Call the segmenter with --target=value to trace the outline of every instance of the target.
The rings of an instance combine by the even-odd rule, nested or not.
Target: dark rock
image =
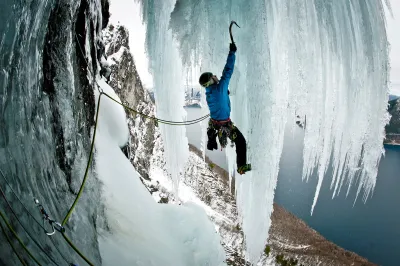
[[[109,20],[110,15],[109,8],[109,0],[101,0],[102,12],[102,29],[105,29],[107,27]]]
[[[107,61],[111,70],[108,83],[115,91],[123,103],[131,108],[131,110],[125,109],[129,122],[130,136],[129,143],[129,147],[127,151],[127,156],[141,176],[145,179],[149,180],[148,172],[150,167],[150,158],[153,151],[154,144],[155,126],[152,120],[145,116],[154,116],[154,106],[147,91],[143,87],[137,71],[133,57],[129,50],[129,34],[125,27],[119,25],[115,26],[111,24],[104,32],[104,36],[105,42],[108,47],[106,53],[108,57]]]
[[[400,99],[396,99],[389,101],[389,104],[388,111],[391,116],[391,117],[389,124],[385,127],[386,133],[386,138],[384,142],[386,144],[400,144]]]
[[[162,197],[158,203],[165,204],[167,204],[169,200],[168,201],[168,197]]]
[[[39,220],[40,215],[39,210],[33,205],[32,196],[38,197],[45,207],[50,216],[60,222],[68,212],[81,185],[88,159],[92,140],[90,134],[94,124],[95,105],[94,90],[94,80],[87,80],[97,72],[98,51],[102,49],[98,41],[101,34],[101,24],[98,20],[102,13],[108,13],[108,10],[99,10],[97,0],[61,0],[57,1],[27,2],[15,3],[6,26],[12,34],[4,33],[2,28],[1,35],[14,38],[2,40],[2,48],[12,51],[12,59],[3,61],[2,72],[8,79],[2,79],[7,90],[7,97],[1,99],[7,103],[1,106],[1,126],[0,143],[7,146],[0,155],[0,164],[17,195]],[[101,265],[96,229],[100,224],[97,219],[101,212],[101,201],[91,199],[100,199],[101,185],[96,178],[92,166],[88,171],[88,178],[81,198],[65,226],[68,235],[79,248],[96,265]],[[36,236],[44,249],[59,262],[61,258],[55,249],[56,245],[68,260],[81,264],[79,256],[59,235],[52,237],[56,244],[48,244],[49,240],[38,225],[32,221],[18,202],[11,202],[23,224],[29,225],[30,233]],[[0,234],[0,265],[17,265],[15,254],[11,253],[3,234]],[[33,254],[43,254],[38,246],[33,244],[10,214],[10,223],[18,231]],[[44,256],[40,255],[39,260],[43,266],[53,264]],[[4,197],[15,198],[10,191],[6,189]],[[25,254],[19,244],[16,248],[18,253]]]

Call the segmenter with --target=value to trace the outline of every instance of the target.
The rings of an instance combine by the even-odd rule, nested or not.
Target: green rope
[[[189,121],[172,121],[160,119],[152,116],[149,116],[134,109],[126,105],[119,102],[110,96],[106,93],[102,91],[101,91],[97,88],[101,94],[103,94],[115,102],[119,104],[130,111],[142,116],[148,119],[154,120],[155,122],[159,122],[164,124],[173,125],[191,125],[199,122],[203,120],[204,120],[210,116],[209,114],[205,116]],[[87,60],[83,51],[83,49],[80,44],[79,39],[76,33],[75,32],[75,37],[78,44],[79,49],[86,63],[87,67],[89,66],[89,64]],[[101,87],[97,82],[94,75],[92,75],[95,84],[96,82],[98,86]],[[89,67],[87,71],[91,72],[89,69]]]
[[[89,170],[92,160],[94,148],[95,139],[97,130],[99,110],[100,110],[100,104],[101,96],[104,95],[132,112],[137,113],[147,118],[152,119],[158,121],[162,123],[174,125],[187,125],[191,123],[196,123],[207,118],[209,115],[202,117],[202,118],[191,121],[184,122],[180,124],[178,123],[174,124],[169,121],[163,120],[148,116],[142,113],[140,113],[133,109],[117,101],[113,98],[107,94],[102,91],[99,96],[97,107],[96,114],[94,129],[92,140],[91,149],[89,154],[89,158],[82,183],[78,193],[75,199],[63,221],[62,226],[66,224],[74,209],[77,203],[80,198],[86,182],[88,175]],[[89,265],[93,265],[79,250],[71,241],[65,234],[62,234],[64,238],[68,243]]]
[[[91,163],[93,155],[94,146],[97,128],[98,123],[98,119],[100,104],[102,93],[100,93],[97,106],[94,130],[89,158],[86,168],[83,180],[81,186],[77,195],[73,203],[64,219],[62,223],[63,227],[67,222],[75,207],[78,201],[81,196],[83,189],[87,179],[89,170]]]
[[[25,210],[32,218],[38,225],[39,226],[45,231],[45,229],[42,224],[38,221],[36,219],[34,215],[30,213],[26,206],[24,205],[22,201],[18,196],[16,192],[14,190],[10,184],[10,183],[6,177],[1,169],[0,168],[0,173],[4,180],[5,180],[7,185],[11,191],[23,207]],[[9,151],[9,155],[12,156],[12,155]],[[15,162],[15,159],[14,160]]]
[[[9,229],[13,234],[20,244],[32,259],[40,266],[42,265],[39,262],[33,255],[22,241],[12,227],[5,217],[2,211],[0,211],[0,215],[4,222],[7,226]]]
[[[172,121],[160,119],[153,116],[149,116],[134,109],[120,102],[113,98],[109,95],[107,93],[103,92],[104,95],[113,101],[122,106],[126,109],[132,112],[142,116],[148,119],[150,119],[164,124],[173,125],[191,125],[199,122],[206,119],[210,116],[209,114],[199,118],[198,118],[194,120],[177,122],[179,121]]]
[[[9,208],[14,215],[17,220],[21,226],[25,231],[27,234],[33,241],[42,252],[56,265],[58,266],[58,264],[42,247],[29,232],[18,217],[18,216],[13,209],[10,204],[4,192],[0,185],[0,193],[1,193]]]
[[[121,103],[110,96],[108,94],[101,91],[99,97],[97,107],[96,114],[93,137],[92,138],[91,149],[89,154],[89,158],[82,183],[77,195],[73,203],[67,213],[61,224],[65,226],[82,194],[88,175],[93,156],[94,146],[98,122],[98,117],[100,108],[100,104],[101,96],[104,95],[113,101],[117,103],[126,109],[134,113],[142,116],[148,119],[165,124],[172,125],[183,125],[183,126],[195,124],[208,118],[211,115],[207,115],[194,120],[188,121],[172,121],[160,119],[153,116],[149,116],[134,109],[126,105]],[[2,212],[0,210],[0,215],[9,228],[17,239],[21,245],[33,260],[39,265],[41,265],[37,260],[31,253],[23,243],[11,226],[7,221]],[[89,261],[83,254],[72,242],[63,232],[62,234],[67,243],[79,254],[79,256],[83,259],[90,265],[95,265]],[[10,241],[9,242],[10,244],[23,265],[26,265],[18,255],[15,250]],[[31,236],[24,227],[23,227],[28,234],[43,252],[43,250],[41,247]],[[79,47],[82,51],[78,40]],[[1,172],[2,176],[5,177],[3,173]],[[4,229],[1,225],[4,233],[5,233]],[[49,258],[57,265],[50,257]],[[75,35],[76,39],[78,37]],[[9,237],[6,235],[7,239]],[[45,254],[49,256],[46,252]]]
[[[88,172],[92,161],[94,146],[96,133],[97,131],[98,118],[100,105],[101,96],[104,95],[113,101],[119,104],[125,108],[131,111],[139,114],[147,118],[155,120],[162,123],[169,124],[175,123],[176,122],[169,123],[172,121],[163,120],[140,113],[126,105],[123,104],[119,102],[107,94],[108,93],[101,92],[98,101],[96,113],[95,123],[94,130],[89,158],[86,168],[83,180],[77,196],[74,201],[63,221],[62,223],[63,227],[67,222],[75,207],[78,201],[81,196],[82,192],[88,176]],[[207,118],[210,115],[208,115],[201,118],[191,121],[187,121],[180,124],[172,124],[175,125],[187,125],[191,123],[196,123]]]
[[[12,249],[14,253],[15,253],[22,265],[26,266],[26,264],[22,258],[20,256],[16,250],[10,239],[7,234],[4,227],[3,226],[1,222],[0,221],[0,226],[4,235]]]
[[[98,119],[100,104],[101,97],[103,94],[113,101],[124,107],[126,109],[134,113],[142,116],[148,119],[165,124],[172,125],[189,125],[197,123],[204,120],[211,115],[207,115],[194,120],[188,121],[172,121],[160,119],[152,116],[149,116],[134,109],[126,105],[121,103],[110,96],[108,94],[101,91],[99,97],[97,106],[95,123],[88,163],[87,164],[83,180],[81,186],[75,199],[64,219],[62,222],[62,226],[65,226],[82,194],[88,175],[89,169],[92,161],[94,148],[95,138],[97,129]],[[14,235],[23,248],[36,263],[41,266],[41,265],[38,261],[32,254],[19,237],[12,227],[8,222],[3,213],[0,210],[0,215],[3,220]],[[20,221],[8,202],[0,186],[0,189],[11,210],[21,225],[27,233],[36,244],[49,258],[53,263],[57,265],[57,264],[43,249],[37,242],[29,233]],[[63,232],[62,234],[67,243],[79,254],[79,256],[83,259],[90,265],[95,265],[89,261],[83,254],[72,242]],[[16,251],[4,229],[3,225],[0,223],[1,228],[7,239],[12,248],[22,264],[26,265],[25,263]],[[42,227],[30,212],[25,207],[22,203],[22,201],[17,197],[26,210],[34,219],[38,224]],[[78,44],[81,51],[83,53],[81,48],[78,39]],[[1,175],[5,178],[5,177],[1,170]],[[12,192],[16,195],[14,191]],[[6,178],[5,180],[8,183]],[[77,38],[75,33],[75,37]]]
[[[121,103],[110,96],[106,93],[100,90],[100,93],[97,106],[95,122],[94,129],[89,157],[84,176],[81,186],[75,199],[64,219],[61,224],[65,226],[82,194],[88,175],[89,170],[92,160],[94,148],[95,138],[97,129],[98,121],[98,117],[100,108],[100,104],[101,96],[104,95],[113,101],[119,104],[128,110],[132,112],[140,115],[151,120],[165,124],[172,125],[189,125],[197,123],[209,117],[211,115],[207,115],[197,119],[189,121],[185,121],[179,122],[165,120],[154,117],[149,116],[134,109],[126,105]],[[93,265],[79,250],[63,232],[63,237],[68,243],[89,265]],[[78,38],[75,33],[78,44],[83,56],[84,56],[82,49],[80,46]],[[85,61],[87,59],[84,57]],[[101,87],[98,83],[97,85]]]
[[[1,169],[0,168],[0,173],[7,185],[10,189],[11,191],[20,203],[25,210],[28,215],[31,216],[31,217],[37,225],[43,229],[43,231],[47,231],[46,230],[43,226],[28,209],[24,204],[17,194],[13,189],[8,180]],[[71,264],[65,257],[56,245],[53,239],[54,238],[48,237],[57,251],[66,263],[69,265]],[[10,156],[13,157],[9,150],[8,152]],[[10,207],[13,212],[14,212],[10,204],[9,205]],[[15,161],[14,157],[13,160]]]
[[[86,258],[83,254],[72,242],[65,234],[66,233],[62,233],[62,235],[69,245],[77,252],[79,256],[87,262],[90,266],[94,266],[94,265],[90,260]]]

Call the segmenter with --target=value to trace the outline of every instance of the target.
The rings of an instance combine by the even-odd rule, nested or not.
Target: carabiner
[[[43,228],[45,233],[49,236],[54,235],[56,231],[63,233],[65,232],[65,229],[60,223],[53,220],[50,217],[44,208],[36,198],[34,198],[34,201],[39,209],[39,210],[42,215],[43,221]],[[45,221],[48,221],[52,229],[52,231],[50,232],[45,229]]]
[[[56,231],[54,227],[50,222],[49,220],[49,222],[51,226],[51,227],[53,230],[52,232],[48,232],[44,227],[45,227],[45,220],[47,219],[43,218],[43,227],[44,231],[46,234],[46,235],[50,236],[55,234]]]
[[[52,224],[53,229],[54,229],[61,233],[65,233],[65,228],[58,222],[51,220],[52,221],[48,221]]]

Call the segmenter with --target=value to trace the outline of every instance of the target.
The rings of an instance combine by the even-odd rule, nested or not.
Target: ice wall
[[[243,0],[220,1],[214,0],[178,0],[171,15],[170,26],[178,42],[183,65],[200,65],[201,71],[221,73],[228,53],[229,41],[228,27],[231,20],[237,20],[242,29],[233,28],[238,49],[235,70],[230,84],[232,108],[232,118],[248,140],[248,157],[253,166],[253,171],[243,177],[236,176],[237,202],[242,219],[246,242],[247,257],[252,263],[256,263],[267,241],[271,215],[286,122],[294,123],[296,115],[306,118],[303,179],[307,179],[316,169],[319,180],[312,208],[313,212],[327,167],[331,164],[335,168],[332,184],[333,196],[337,195],[345,183],[348,190],[353,184],[366,200],[376,184],[377,167],[383,151],[384,126],[387,122],[388,64],[388,52],[383,5],[381,1],[372,0],[358,1],[335,1],[255,0],[251,1]],[[147,35],[169,39],[170,35],[155,29]],[[144,12],[146,22],[154,25],[155,13]],[[230,166],[235,157],[230,151]],[[159,47],[154,41],[148,47]],[[168,75],[165,71],[153,75]],[[154,1],[143,1],[145,6]],[[164,55],[166,60],[171,55]]]
[[[143,2],[142,7],[143,20],[146,22],[146,48],[149,58],[149,70],[153,77],[156,106],[156,113],[157,117],[165,120],[176,121],[182,121],[186,120],[186,113],[184,109],[184,84],[185,76],[182,70],[182,65],[178,50],[177,43],[173,40],[172,33],[168,26],[171,13],[175,4],[175,0],[170,0],[156,1],[150,0]],[[184,126],[175,126],[160,124],[160,130],[164,141],[165,151],[165,157],[168,171],[174,181],[175,191],[177,190],[179,183],[179,175],[183,172],[184,166],[188,157],[188,141],[186,135],[186,130]]]

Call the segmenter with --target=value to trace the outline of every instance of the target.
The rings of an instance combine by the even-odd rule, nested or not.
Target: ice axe
[[[239,29],[240,27],[235,21],[231,21],[229,28],[230,35],[231,41],[233,44],[235,43],[233,39],[232,31],[232,27],[234,23]]]

